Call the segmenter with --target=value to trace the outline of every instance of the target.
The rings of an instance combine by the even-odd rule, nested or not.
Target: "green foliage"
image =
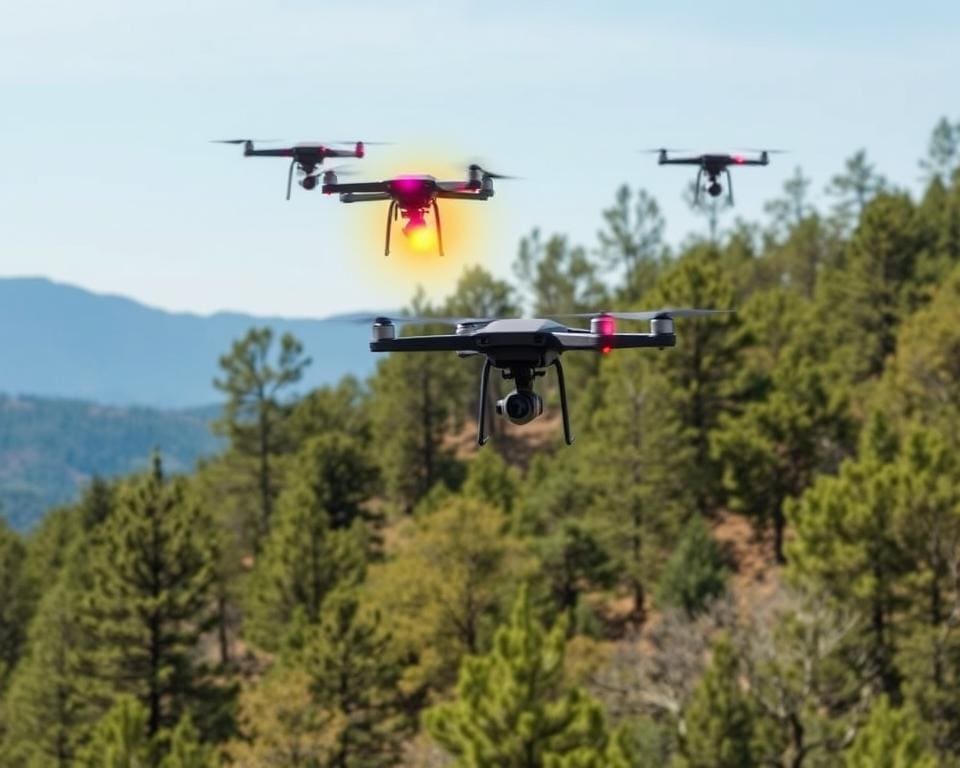
[[[468,466],[467,474],[462,489],[463,495],[491,504],[509,515],[522,492],[521,475],[517,468],[508,464],[496,451],[480,451]]]
[[[277,502],[274,520],[252,574],[246,600],[247,618],[245,629],[248,636],[266,650],[277,651],[293,639],[290,632],[302,630],[301,623],[315,624],[320,621],[325,598],[337,585],[358,583],[363,577],[366,559],[365,527],[359,517],[359,504],[369,490],[372,473],[364,455],[352,438],[334,433],[320,436],[307,442],[291,468],[286,485]]]
[[[492,649],[487,655],[468,657],[461,668],[456,698],[453,702],[437,705],[425,713],[424,722],[431,735],[466,768],[525,768],[529,766],[600,766],[609,738],[600,705],[581,689],[565,685],[563,671],[566,631],[562,622],[548,631],[534,619],[527,591],[522,591],[515,604],[509,624],[498,629]]]
[[[727,568],[720,550],[703,519],[695,516],[690,519],[681,534],[673,553],[667,562],[659,581],[657,595],[659,605],[682,608],[691,618],[701,611],[710,601],[722,595],[726,591]]]
[[[94,698],[109,703],[122,694],[130,695],[147,707],[149,736],[175,724],[181,715],[202,698],[203,672],[195,657],[199,637],[212,625],[211,594],[216,558],[216,541],[209,515],[188,497],[183,480],[165,481],[158,456],[153,471],[123,486],[116,507],[95,532],[88,558],[91,587],[82,598],[81,624],[92,641],[86,662],[91,670],[90,684]]]
[[[635,302],[653,287],[665,256],[663,237],[665,222],[655,199],[642,188],[633,192],[628,185],[623,185],[616,191],[614,204],[602,212],[605,228],[598,231],[599,257],[606,267],[614,270],[621,279],[622,287],[618,297],[621,301]]]
[[[530,235],[521,240],[518,256],[514,266],[514,271],[521,284],[529,291],[533,316],[548,317],[558,313],[592,311],[602,304],[605,290],[598,274],[597,266],[590,261],[585,250],[579,246],[571,246],[565,236],[553,235],[544,242],[538,229],[534,229]]]
[[[757,717],[752,702],[740,686],[738,665],[734,650],[728,639],[722,637],[714,644],[712,660],[683,714],[684,731],[681,740],[680,756],[675,763],[683,768],[744,768],[761,765],[756,743]]]
[[[932,768],[940,764],[935,755],[924,746],[921,721],[908,709],[892,707],[887,696],[880,696],[871,709],[869,718],[844,756],[844,765],[848,768]]]
[[[26,631],[26,626],[32,612],[34,587],[25,577],[26,548],[18,536],[0,518],[0,695],[4,690],[7,677],[19,658]]]
[[[444,501],[435,509],[403,527],[392,558],[371,568],[367,589],[371,602],[383,614],[385,623],[390,627],[400,651],[414,662],[405,674],[404,687],[412,692],[424,687],[441,689],[453,682],[462,655],[481,652],[488,647],[493,630],[504,616],[516,586],[531,576],[536,565],[521,542],[507,532],[507,517],[496,508],[477,500],[455,496]]]
[[[9,730],[6,740],[11,760],[39,768],[69,765],[76,755],[77,746],[95,713],[91,711],[85,692],[81,654],[87,642],[79,623],[77,604],[80,596],[78,567],[74,565],[67,568],[46,592],[29,627],[28,650],[13,676],[5,703],[9,716]]]
[[[149,768],[154,765],[154,746],[148,731],[149,712],[145,706],[134,697],[122,696],[98,722],[93,730],[89,744],[83,750],[78,761],[81,768]]]
[[[837,199],[834,211],[835,217],[846,226],[861,215],[870,200],[885,190],[887,183],[886,179],[877,173],[873,165],[867,160],[866,151],[861,149],[845,161],[844,171],[833,176],[827,191]]]
[[[329,758],[323,764],[335,768],[376,768],[398,764],[402,741],[410,727],[397,689],[402,667],[392,651],[390,636],[383,631],[379,614],[362,616],[357,595],[340,591],[331,596],[325,608],[323,622],[310,635],[301,654],[309,679],[313,705],[328,715],[335,728],[330,734],[332,745]]]
[[[199,742],[198,734],[189,717],[184,715],[171,734],[167,753],[160,763],[159,768],[215,768],[221,764],[213,747]]]
[[[215,423],[216,430],[229,439],[231,448],[240,460],[237,469],[245,469],[252,488],[256,489],[259,507],[254,539],[255,545],[268,530],[275,496],[277,492],[274,464],[277,456],[288,450],[291,441],[287,424],[292,406],[282,399],[291,386],[301,379],[304,368],[312,361],[304,357],[301,343],[288,332],[281,337],[274,362],[273,331],[268,327],[250,329],[245,337],[234,342],[230,353],[222,356],[219,361],[223,376],[214,380],[215,386],[227,396],[222,418]]]

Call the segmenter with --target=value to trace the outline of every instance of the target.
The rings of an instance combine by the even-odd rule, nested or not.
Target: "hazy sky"
[[[717,2],[446,2],[184,0],[128,1],[9,0],[0,29],[0,275],[40,275],[178,310],[236,309],[264,314],[320,316],[343,310],[403,305],[421,280],[440,298],[466,263],[478,262],[507,277],[519,237],[535,225],[592,246],[601,213],[622,181],[649,189],[661,202],[674,243],[702,223],[688,213],[680,195],[689,179],[684,169],[662,168],[639,148],[667,145],[698,148],[773,146],[792,150],[765,169],[742,169],[735,175],[738,215],[754,219],[798,163],[814,179],[817,194],[850,153],[863,146],[887,177],[914,189],[918,183],[917,161],[939,116],[960,117],[960,3],[953,0],[776,3],[765,0]],[[394,141],[353,164],[363,179],[393,172],[454,172],[475,157],[524,180],[500,184],[494,200],[451,210],[451,224],[484,237],[414,263],[380,253],[385,203],[361,208],[298,189],[284,201],[285,161],[242,157],[239,148],[209,144],[208,139],[236,136],[324,140],[347,138]]]

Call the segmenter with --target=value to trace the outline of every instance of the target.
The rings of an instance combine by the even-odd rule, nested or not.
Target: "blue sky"
[[[798,163],[814,180],[817,193],[851,153],[863,146],[882,172],[901,185],[917,189],[917,164],[933,125],[942,114],[958,120],[957,75],[960,70],[960,2],[936,1],[856,3],[686,2],[379,2],[168,0],[161,2],[34,0],[5,7],[0,41],[0,275],[41,275],[171,309],[205,312],[228,308],[266,314],[321,316],[344,310],[402,305],[424,278],[435,297],[444,295],[465,263],[480,263],[507,277],[519,237],[535,225],[593,246],[601,212],[623,181],[650,190],[662,204],[674,243],[702,224],[687,211],[680,195],[689,178],[682,169],[661,168],[638,148],[664,145],[715,148],[769,145],[791,149],[767,169],[743,169],[736,177],[737,215],[755,219]],[[238,149],[210,144],[208,139],[243,135],[321,140],[353,137],[397,143],[373,148],[355,170],[374,179],[394,171],[452,172],[474,157],[524,179],[499,186],[496,198],[471,210],[472,225],[487,233],[475,243],[407,272],[401,259],[386,262],[378,249],[385,207],[361,211],[301,190],[284,202],[285,163],[242,158]]]

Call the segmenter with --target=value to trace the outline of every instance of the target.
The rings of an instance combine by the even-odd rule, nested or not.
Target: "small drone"
[[[335,171],[324,172],[322,191],[326,194],[339,193],[341,202],[348,203],[382,201],[391,201],[387,213],[385,247],[384,256],[390,255],[391,223],[401,217],[407,220],[402,230],[405,236],[414,240],[428,232],[425,217],[431,208],[434,214],[439,254],[444,256],[438,198],[465,200],[486,200],[494,195],[493,180],[513,178],[490,172],[475,164],[468,166],[467,181],[439,181],[430,175],[404,175],[378,182],[339,183]]]
[[[317,166],[321,165],[326,158],[363,158],[365,154],[365,143],[361,141],[352,142],[346,141],[329,142],[332,144],[354,144],[354,149],[337,149],[323,143],[313,142],[304,142],[288,147],[265,149],[256,149],[252,139],[233,139],[229,140],[217,140],[213,143],[244,145],[244,156],[292,158],[288,174],[286,193],[286,200],[290,199],[293,176],[296,168],[302,178],[297,182],[306,190],[313,190],[317,185],[319,179],[315,173]]]
[[[710,197],[719,197],[724,189],[717,179],[722,174],[726,174],[729,204],[734,203],[732,179],[729,168],[730,165],[763,166],[769,165],[769,155],[782,150],[744,150],[753,153],[759,153],[759,158],[754,158],[739,154],[705,154],[687,157],[668,157],[668,149],[662,148],[650,151],[659,154],[658,164],[693,165],[698,166],[694,198],[695,203],[699,202],[702,176],[706,173],[709,183],[705,188]]]
[[[373,320],[370,348],[372,352],[408,352],[455,351],[461,358],[479,354],[486,356],[481,375],[477,443],[482,446],[490,439],[486,432],[487,394],[491,369],[501,369],[503,379],[515,381],[515,389],[496,403],[496,413],[517,425],[525,425],[543,413],[543,400],[534,390],[534,380],[545,375],[549,366],[556,369],[561,405],[564,438],[568,445],[573,443],[561,354],[568,351],[593,351],[605,354],[617,348],[663,348],[676,346],[674,317],[697,317],[725,313],[725,310],[693,309],[662,309],[657,311],[584,313],[564,316],[574,318],[590,318],[590,330],[569,327],[551,319],[516,319],[425,317],[378,317]],[[429,324],[437,323],[457,326],[454,334],[396,337],[396,322]],[[616,319],[650,321],[650,333],[617,333],[615,327]]]

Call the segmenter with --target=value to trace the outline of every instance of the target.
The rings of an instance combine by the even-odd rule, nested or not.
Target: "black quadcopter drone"
[[[339,141],[326,143],[312,142],[298,143],[288,147],[258,149],[254,147],[254,139],[231,139],[229,140],[217,140],[213,143],[244,145],[244,156],[291,158],[286,191],[286,200],[290,199],[293,176],[295,168],[301,177],[298,182],[305,190],[312,190],[317,187],[318,177],[315,173],[317,166],[321,165],[326,158],[364,158],[366,142]],[[328,146],[331,144],[354,145],[353,149],[339,149]]]
[[[749,157],[742,154],[706,154],[684,157],[668,157],[668,149],[649,150],[658,154],[658,164],[693,165],[698,166],[694,197],[694,203],[699,202],[702,178],[705,173],[709,181],[705,189],[710,196],[715,198],[722,194],[723,188],[717,178],[724,173],[727,179],[728,199],[731,206],[734,201],[732,179],[729,166],[765,166],[769,164],[769,155],[782,150],[745,150],[754,154],[759,153],[759,158]]]
[[[487,200],[494,195],[493,179],[508,179],[512,177],[490,172],[475,164],[471,164],[468,168],[466,181],[439,181],[431,175],[403,175],[379,182],[339,183],[335,171],[324,172],[322,191],[326,194],[339,193],[341,202],[348,203],[386,201],[390,202],[387,214],[385,246],[384,256],[390,255],[391,223],[401,216],[408,221],[401,230],[409,238],[428,229],[425,217],[431,208],[434,214],[439,254],[444,255],[438,199],[477,200]]]
[[[632,348],[663,348],[676,346],[674,317],[698,317],[723,313],[727,310],[691,309],[662,309],[653,311],[582,313],[562,317],[590,318],[590,330],[572,328],[551,319],[444,318],[438,317],[378,317],[373,320],[371,352],[409,352],[454,351],[461,357],[482,354],[485,358],[481,375],[477,443],[482,446],[487,442],[486,423],[487,393],[491,369],[501,369],[503,379],[515,381],[515,389],[496,403],[496,413],[519,425],[526,424],[543,414],[543,400],[534,390],[534,379],[545,375],[548,367],[556,368],[561,406],[564,436],[567,445],[573,444],[563,369],[559,357],[566,351],[593,351],[605,354],[615,349]],[[456,325],[454,334],[396,337],[396,322],[429,324],[434,323]],[[617,333],[615,327],[616,319],[650,321],[650,333]]]

